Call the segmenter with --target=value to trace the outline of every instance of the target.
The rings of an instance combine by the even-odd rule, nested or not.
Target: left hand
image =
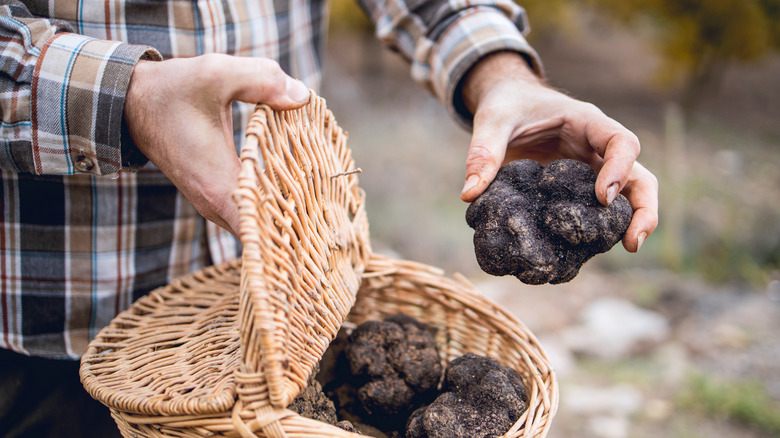
[[[208,54],[189,58],[176,58],[160,62],[140,61],[133,70],[124,107],[125,120],[138,149],[168,177],[204,217],[238,236],[239,228],[239,211],[231,195],[238,187],[240,162],[234,146],[231,104],[234,100],[251,103],[261,102],[281,111],[302,107],[309,99],[309,89],[302,83],[286,75],[277,62],[270,59],[232,56],[221,54]]]
[[[654,175],[636,161],[640,151],[639,141],[633,133],[606,115],[592,104],[576,100],[546,85],[535,75],[522,57],[515,52],[498,52],[482,59],[465,78],[463,96],[466,106],[474,115],[474,128],[466,162],[466,181],[461,198],[469,203],[481,194],[493,180],[502,165],[517,159],[531,158],[544,165],[556,159],[565,158],[580,160],[590,165],[598,174],[595,188],[597,197],[602,204],[607,205],[620,193],[624,194],[634,209],[633,219],[623,239],[623,245],[629,252],[636,252],[658,224],[658,182]]]

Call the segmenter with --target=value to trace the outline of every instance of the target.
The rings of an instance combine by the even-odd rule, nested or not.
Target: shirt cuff
[[[120,42],[99,40],[72,33],[62,33],[51,38],[42,49],[35,70],[32,85],[32,145],[34,172],[40,174],[64,174],[87,173],[100,175],[114,173],[122,167],[124,161],[126,166],[141,166],[141,162],[130,162],[126,156],[133,154],[134,145],[123,145],[122,137],[123,109],[127,90],[134,66],[140,59],[161,60],[160,54],[151,47],[126,44]],[[126,154],[123,161],[123,148]]]
[[[501,51],[513,51],[522,55],[537,74],[543,77],[543,70],[540,58],[524,37],[522,31],[527,28],[525,23],[514,23],[496,8],[483,6],[463,11],[459,15],[438,38],[425,40],[417,47],[412,66],[412,75],[414,79],[428,88],[447,106],[449,111],[463,127],[470,130],[473,123],[473,117],[462,104],[459,85],[466,73],[481,59],[487,55]]]

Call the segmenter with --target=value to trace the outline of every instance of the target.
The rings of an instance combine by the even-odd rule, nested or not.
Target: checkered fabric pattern
[[[218,53],[276,59],[284,70],[316,90],[319,86],[327,15],[326,0],[0,0],[0,269],[0,347],[31,355],[77,359],[97,331],[144,293],[186,273],[239,256],[240,246],[226,231],[203,219],[156,167],[139,154],[123,125],[123,105],[133,67],[140,59],[155,60]],[[497,50],[516,50],[539,71],[538,59],[523,37],[526,27],[524,11],[510,0],[359,0],[375,23],[378,38],[410,61],[412,78],[439,98],[465,126],[470,116],[456,107],[454,97],[459,80],[480,57]],[[234,103],[233,112],[236,144],[239,148],[252,105]]]

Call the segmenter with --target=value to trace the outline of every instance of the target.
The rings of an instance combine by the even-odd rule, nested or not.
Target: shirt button
[[[79,155],[76,160],[75,164],[75,168],[81,172],[89,172],[93,170],[95,166],[94,161],[90,158],[84,155]]]

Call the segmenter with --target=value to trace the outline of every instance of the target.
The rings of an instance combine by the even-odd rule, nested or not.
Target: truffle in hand
[[[563,283],[572,280],[584,263],[595,255],[607,251],[620,241],[628,228],[633,214],[631,206],[626,198],[619,194],[609,206],[602,206],[595,194],[596,173],[586,164],[575,160],[563,159],[554,161],[544,167],[536,161],[525,159],[513,161],[500,169],[494,181],[467,209],[466,218],[468,225],[475,230],[474,243],[478,263],[486,273],[498,276],[513,275],[526,284]]]

